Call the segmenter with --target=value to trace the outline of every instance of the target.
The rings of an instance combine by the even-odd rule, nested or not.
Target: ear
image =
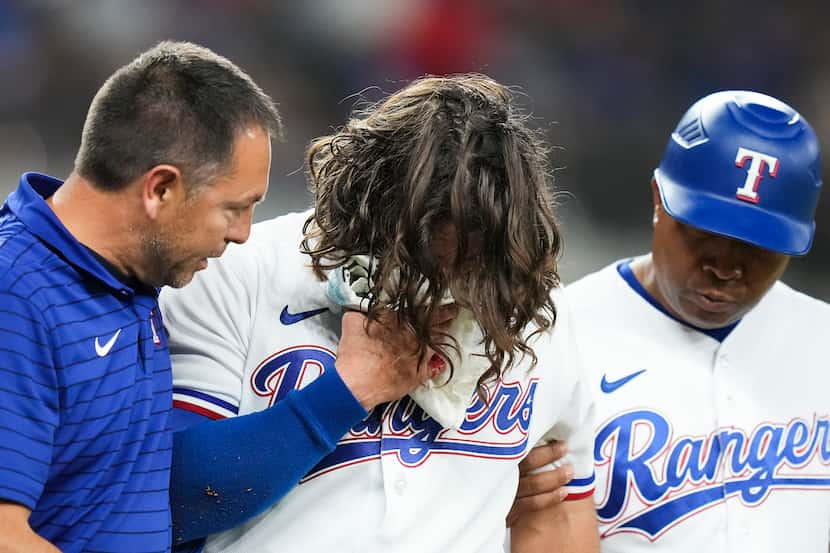
[[[651,183],[650,182],[652,193],[654,210],[653,213],[653,218],[652,222],[654,226],[657,224],[662,207],[662,200],[660,194],[659,188],[657,184],[656,179],[652,178]]]
[[[170,206],[174,206],[185,199],[186,191],[181,170],[173,165],[163,164],[152,167],[141,178],[142,201],[146,213],[149,218],[154,220],[158,218],[163,210]]]
[[[652,192],[653,198],[653,203],[655,208],[662,207],[662,201],[658,185],[656,179],[652,178],[650,184]]]

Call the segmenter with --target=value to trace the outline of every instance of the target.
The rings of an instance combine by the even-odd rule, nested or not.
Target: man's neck
[[[666,300],[661,291],[658,282],[656,270],[654,263],[652,254],[650,252],[648,255],[642,256],[635,259],[631,262],[630,267],[634,276],[643,288],[651,297],[655,301],[668,313],[673,317],[682,321],[682,318],[674,311]]]
[[[655,296],[656,281],[654,273],[654,267],[651,254],[649,253],[648,255],[642,256],[635,259],[630,263],[630,267],[637,280],[650,295]]]
[[[131,277],[135,276],[132,259],[136,250],[136,233],[132,230],[135,226],[132,219],[134,211],[130,205],[131,199],[122,192],[107,192],[96,188],[87,180],[73,172],[53,196],[46,199],[47,203],[61,222],[76,239],[104,259],[122,274]]]

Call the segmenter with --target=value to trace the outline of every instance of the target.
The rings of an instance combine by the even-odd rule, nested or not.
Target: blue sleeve
[[[59,420],[59,397],[57,375],[52,358],[52,347],[48,330],[42,318],[41,312],[26,299],[4,289],[0,294],[0,499],[13,501],[33,510],[42,493],[49,474],[56,431]]]
[[[355,424],[368,415],[335,371],[327,371],[307,387],[290,392],[285,398],[266,410],[233,418],[211,421],[205,420],[189,428],[175,433],[171,479],[171,505],[173,521],[173,544],[179,544],[235,527],[262,513],[289,492],[310,469],[335,448],[337,441]],[[178,415],[179,424],[186,422]]]
[[[179,432],[192,427],[199,423],[214,420],[209,417],[183,408],[174,407],[171,414],[171,427],[174,432]]]

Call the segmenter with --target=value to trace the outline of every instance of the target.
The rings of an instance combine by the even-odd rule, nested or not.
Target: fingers
[[[512,526],[521,514],[542,510],[562,502],[567,497],[568,493],[564,487],[573,477],[573,468],[569,465],[564,465],[556,469],[522,476],[520,479],[516,498],[506,520],[507,526]]]
[[[565,456],[568,450],[566,442],[560,441],[554,441],[543,445],[534,447],[524,460],[519,465],[520,475],[524,475],[534,470],[545,466],[561,459]]]
[[[400,357],[402,362],[408,363],[417,362],[417,356],[419,352],[418,341],[414,334],[400,325],[395,313],[387,309],[380,311],[376,320],[369,319],[364,313],[358,313],[364,322],[366,335],[385,344],[385,348],[390,354],[395,353]],[[345,313],[344,317],[354,313]]]
[[[524,475],[520,478],[516,494],[517,498],[522,498],[547,494],[556,491],[566,492],[560,488],[567,484],[573,477],[573,470],[572,466],[567,464],[558,468],[541,472]]]
[[[412,334],[394,327],[390,329],[384,321],[370,321],[364,314],[356,312],[345,312],[342,321],[342,329],[335,367],[342,380],[365,410],[370,411],[376,404],[398,399],[425,381],[428,374],[426,368],[419,372],[420,365],[426,365],[429,360],[418,356],[417,342]]]
[[[377,320],[369,320],[365,314],[357,312],[345,312],[342,321],[342,330],[336,365],[338,372],[355,397],[367,411],[378,403],[399,399],[416,388],[443,373],[449,366],[445,359],[432,348],[419,346],[415,334],[399,325],[394,313],[382,312]]]
[[[341,336],[362,336],[367,339],[385,339],[389,331],[389,322],[386,321],[383,316],[377,321],[372,320],[363,312],[352,310],[345,310],[343,316],[341,323]]]
[[[512,526],[521,514],[545,509],[562,502],[567,496],[567,491],[564,487],[573,477],[573,467],[569,464],[565,464],[556,468],[547,470],[538,470],[561,459],[567,454],[567,443],[559,441],[555,441],[544,445],[535,447],[519,465],[520,475],[517,491],[516,498],[506,520],[508,526]]]
[[[342,320],[342,325],[343,329],[350,328],[348,329],[356,328],[356,325],[363,325],[366,320],[366,316],[362,313],[358,311],[347,310],[344,313]]]
[[[506,519],[507,526],[512,527],[522,514],[538,511],[560,503],[564,500],[567,495],[562,489],[544,494],[516,499]]]

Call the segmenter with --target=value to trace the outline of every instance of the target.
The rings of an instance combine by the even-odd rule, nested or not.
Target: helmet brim
[[[657,169],[654,173],[665,212],[682,223],[709,232],[748,243],[764,249],[792,256],[803,256],[810,250],[814,234],[815,222],[806,223],[794,221],[780,214],[760,209],[754,204],[749,204],[737,198],[728,199],[698,190],[691,190],[669,179]]]

